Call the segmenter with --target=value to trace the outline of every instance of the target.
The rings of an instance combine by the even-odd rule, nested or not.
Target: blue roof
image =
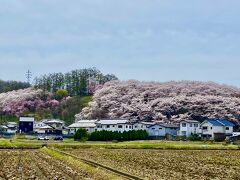
[[[233,123],[228,120],[221,120],[215,119],[212,119],[208,120],[208,122],[214,125],[219,126],[235,126]]]

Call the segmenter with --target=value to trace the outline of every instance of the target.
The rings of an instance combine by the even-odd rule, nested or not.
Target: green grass
[[[175,141],[156,141],[158,140],[150,141],[131,141],[115,143],[113,142],[76,142],[72,140],[74,139],[65,139],[63,142],[49,141],[27,140],[23,139],[11,139],[13,140],[5,139],[0,139],[0,148],[40,148],[44,145],[47,145],[49,147],[64,149],[65,148],[70,148],[74,149],[81,148],[95,148],[118,149],[201,149],[226,149],[224,150],[231,149],[237,149],[240,147],[237,145],[228,145],[224,143],[204,142]]]

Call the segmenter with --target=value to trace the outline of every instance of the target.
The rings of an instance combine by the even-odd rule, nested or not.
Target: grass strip
[[[46,148],[41,148],[40,151],[46,154],[59,160],[63,161],[68,164],[76,168],[79,168],[87,172],[93,179],[100,180],[110,180],[114,179],[119,180],[124,180],[125,178],[120,177],[114,174],[112,174],[109,172],[94,167],[82,162],[81,161],[70,156],[68,156],[54,150]]]

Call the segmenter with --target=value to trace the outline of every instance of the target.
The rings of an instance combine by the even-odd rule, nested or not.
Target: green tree
[[[68,95],[68,91],[64,89],[59,89],[58,91],[57,89],[56,95],[56,99],[62,99]]]
[[[88,136],[88,134],[86,130],[87,129],[81,129],[83,128],[79,129],[78,129],[74,136],[74,140],[77,141],[82,140],[80,141],[87,140]]]

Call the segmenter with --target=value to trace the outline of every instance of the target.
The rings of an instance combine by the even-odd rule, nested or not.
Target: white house
[[[136,122],[138,123],[134,123],[133,126],[133,130],[148,130],[149,127],[155,124],[155,122]]]
[[[130,124],[128,120],[124,120],[120,119],[118,120],[100,120],[96,122],[96,130],[99,131],[103,130],[110,131],[118,131],[120,132],[132,130],[133,126],[134,125]]]
[[[44,122],[45,124],[50,126],[54,128],[56,130],[62,130],[64,125],[64,122],[60,120],[55,119],[52,119],[48,120]]]
[[[227,136],[231,136],[233,133],[233,128],[235,125],[231,122],[227,120],[216,120],[212,119],[210,120],[205,120],[205,121],[201,123],[201,131],[202,137],[205,137],[214,139],[215,134],[221,133],[219,134],[225,134]]]
[[[52,127],[48,125],[44,125],[40,127],[34,129],[34,133],[35,132],[39,134],[46,134],[50,133],[54,130],[53,127]]]
[[[180,122],[180,129],[178,135],[188,137],[192,134],[199,134],[201,133],[200,124],[198,121],[194,120],[183,120],[181,121]]]
[[[157,123],[153,125],[147,128],[149,129],[147,131],[149,136],[152,137],[166,137],[164,136],[169,135],[176,136],[177,134],[177,130],[178,132],[179,127],[178,125],[168,124],[163,124]]]
[[[60,120],[52,119],[44,119],[40,121],[36,121],[34,125],[34,132],[40,134],[61,134],[62,129],[63,131],[64,126],[64,122]]]
[[[77,130],[83,128],[84,130],[85,128],[87,132],[91,132],[90,133],[95,131],[96,126],[95,122],[96,124],[97,120],[81,120],[77,122],[72,124],[69,126],[68,127],[70,131],[71,134],[75,134]]]
[[[17,132],[17,123],[13,122],[9,122],[4,125],[0,125],[0,134],[16,134]]]

